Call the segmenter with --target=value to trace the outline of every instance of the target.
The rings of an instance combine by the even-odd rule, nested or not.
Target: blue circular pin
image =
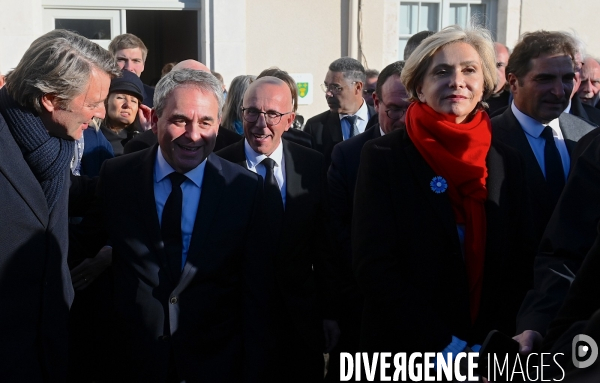
[[[443,177],[439,176],[434,176],[430,183],[431,190],[437,194],[444,193],[447,189],[448,185],[446,180]]]

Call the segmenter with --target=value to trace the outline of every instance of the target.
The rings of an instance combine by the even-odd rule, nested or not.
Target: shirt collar
[[[571,105],[571,101],[572,101],[570,98],[569,103],[567,107],[564,111],[563,113],[570,113],[572,103]],[[578,95],[574,96],[577,97],[577,96]]]
[[[363,98],[362,104],[358,111],[353,115],[357,116],[360,119],[364,121],[368,121],[369,119],[368,108],[366,103]],[[339,114],[339,116],[340,120],[349,115],[350,114]]]
[[[157,151],[157,157],[155,165],[155,178],[157,183],[162,181],[167,176],[176,171],[168,163],[164,157],[160,146]],[[185,176],[194,183],[197,187],[201,187],[204,171],[206,164],[206,159],[195,168],[185,173]]]
[[[558,118],[551,121],[547,124],[542,124],[542,123],[523,113],[517,108],[514,102],[511,105],[511,109],[521,126],[524,131],[531,136],[535,138],[539,138],[544,129],[546,125],[550,126],[554,131],[558,125]]]
[[[277,166],[281,166],[282,161],[283,157],[283,147],[281,139],[278,146],[273,153],[269,156],[255,152],[251,147],[246,139],[244,139],[244,148],[246,160],[247,160],[248,168],[255,168],[259,164],[266,158],[268,157],[274,160]]]

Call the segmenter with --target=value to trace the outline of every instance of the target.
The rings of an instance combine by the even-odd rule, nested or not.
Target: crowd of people
[[[595,270],[600,259],[600,203],[594,191],[600,190],[600,66],[574,34],[555,31],[525,32],[511,52],[484,28],[450,26],[438,32],[420,31],[409,40],[402,60],[373,71],[351,57],[339,57],[324,70],[322,87],[329,109],[306,120],[298,114],[298,87],[286,70],[270,67],[257,75],[237,75],[226,90],[222,77],[194,59],[167,64],[155,88],[140,81],[148,51],[141,39],[129,33],[115,37],[107,50],[71,31],[53,30],[35,40],[0,86],[0,218],[0,326],[0,382],[338,382],[344,369],[340,353],[439,353],[448,364],[460,353],[485,351],[488,334],[495,330],[512,339],[523,357],[543,352],[560,355],[557,365],[540,365],[546,376],[582,383],[599,379],[597,367],[579,371],[572,339],[582,333],[600,341],[600,308]]]

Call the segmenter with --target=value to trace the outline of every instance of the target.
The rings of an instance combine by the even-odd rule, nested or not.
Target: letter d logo
[[[592,338],[584,334],[580,334],[575,336],[572,342],[572,360],[575,367],[580,368],[586,368],[592,365],[596,360],[598,356],[598,347],[596,343]]]

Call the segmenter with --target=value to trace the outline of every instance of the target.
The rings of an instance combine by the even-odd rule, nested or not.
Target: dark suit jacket
[[[333,250],[340,274],[342,285],[339,290],[343,294],[356,288],[356,283],[352,271],[351,232],[351,227],[356,180],[363,146],[368,141],[381,136],[379,123],[367,129],[364,133],[340,143],[334,147],[331,157],[331,164],[329,168],[327,177],[328,183],[330,227],[329,231],[333,242]],[[357,299],[352,293],[350,299]]]
[[[533,254],[527,208],[528,197],[522,160],[516,151],[494,140],[486,158],[488,173],[486,181],[488,196],[485,206],[487,226],[486,249],[481,303],[477,321],[471,324],[467,275],[459,241],[455,217],[447,193],[436,194],[431,190],[430,181],[437,175],[427,164],[403,129],[365,143],[362,153],[355,194],[352,232],[353,266],[357,281],[365,298],[361,344],[364,351],[416,352],[439,352],[450,344],[452,335],[467,341],[469,345],[480,344],[490,330],[496,329],[510,335],[514,330],[514,320],[522,298],[530,285]]]
[[[523,130],[510,107],[504,113],[492,119],[493,136],[500,141],[518,150],[522,155],[526,165],[526,182],[530,190],[536,237],[539,240],[555,207],[555,202],[540,167]],[[578,140],[586,134],[595,128],[595,126],[573,115],[562,113],[558,119],[568,152],[571,154]],[[577,159],[571,156],[572,163]]]
[[[600,126],[600,110],[596,109],[596,108],[586,104],[583,104],[579,98],[576,96],[571,99],[571,109],[570,114],[577,116],[597,126]]]
[[[293,325],[311,345],[321,352],[323,343],[321,321],[323,317],[323,301],[328,295],[328,281],[324,280],[330,271],[326,267],[326,238],[324,226],[324,210],[325,190],[322,176],[323,156],[319,153],[283,139],[283,148],[286,176],[286,199],[284,220],[274,257],[275,270],[278,286]],[[239,141],[216,154],[247,169],[247,164],[244,149],[244,141]]]
[[[153,100],[155,88],[151,86],[144,84],[143,85],[143,104],[151,108],[153,107]]]
[[[147,131],[137,135],[125,145],[123,154],[131,153],[145,149],[154,145],[157,143],[157,138],[151,129]],[[220,127],[219,128],[217,137],[213,153],[236,142],[242,140],[243,137],[231,130]]]
[[[303,131],[311,135],[313,142],[313,148],[323,154],[325,158],[325,173],[327,170],[331,161],[331,154],[334,146],[338,143],[343,141],[343,137],[340,118],[338,113],[327,111],[308,119]],[[369,122],[376,113],[373,107],[367,105],[370,118]]]
[[[291,128],[283,133],[282,137],[287,140],[303,146],[312,149],[312,140],[311,136],[307,133],[301,130],[293,128]]]
[[[68,314],[74,295],[67,263],[68,232],[67,227],[69,178],[67,174],[62,191],[53,209],[50,213],[43,190],[27,164],[2,115],[0,116],[0,193],[2,200],[0,211],[0,325],[3,330],[0,336],[0,382],[62,382],[66,380],[67,362]],[[67,167],[65,173],[71,173]]]
[[[106,161],[102,168],[98,190],[105,224],[113,249],[113,263],[115,322],[114,326],[116,363],[115,381],[140,382],[165,382],[170,358],[174,360],[180,379],[189,382],[209,381],[214,382],[265,382],[264,367],[269,361],[266,355],[268,320],[268,284],[271,273],[268,259],[260,250],[257,232],[261,225],[256,220],[262,197],[262,184],[260,177],[212,154],[207,158],[199,205],[186,263],[179,279],[173,278],[162,244],[153,188],[154,166],[158,145],[146,150]]]
[[[571,285],[574,276],[580,268],[583,261],[597,237],[597,227],[600,220],[600,200],[598,196],[600,192],[600,137],[595,138],[577,161],[543,235],[535,262],[535,286],[528,294],[519,314],[518,323],[518,332],[529,329],[545,334],[548,326],[562,305]]]

